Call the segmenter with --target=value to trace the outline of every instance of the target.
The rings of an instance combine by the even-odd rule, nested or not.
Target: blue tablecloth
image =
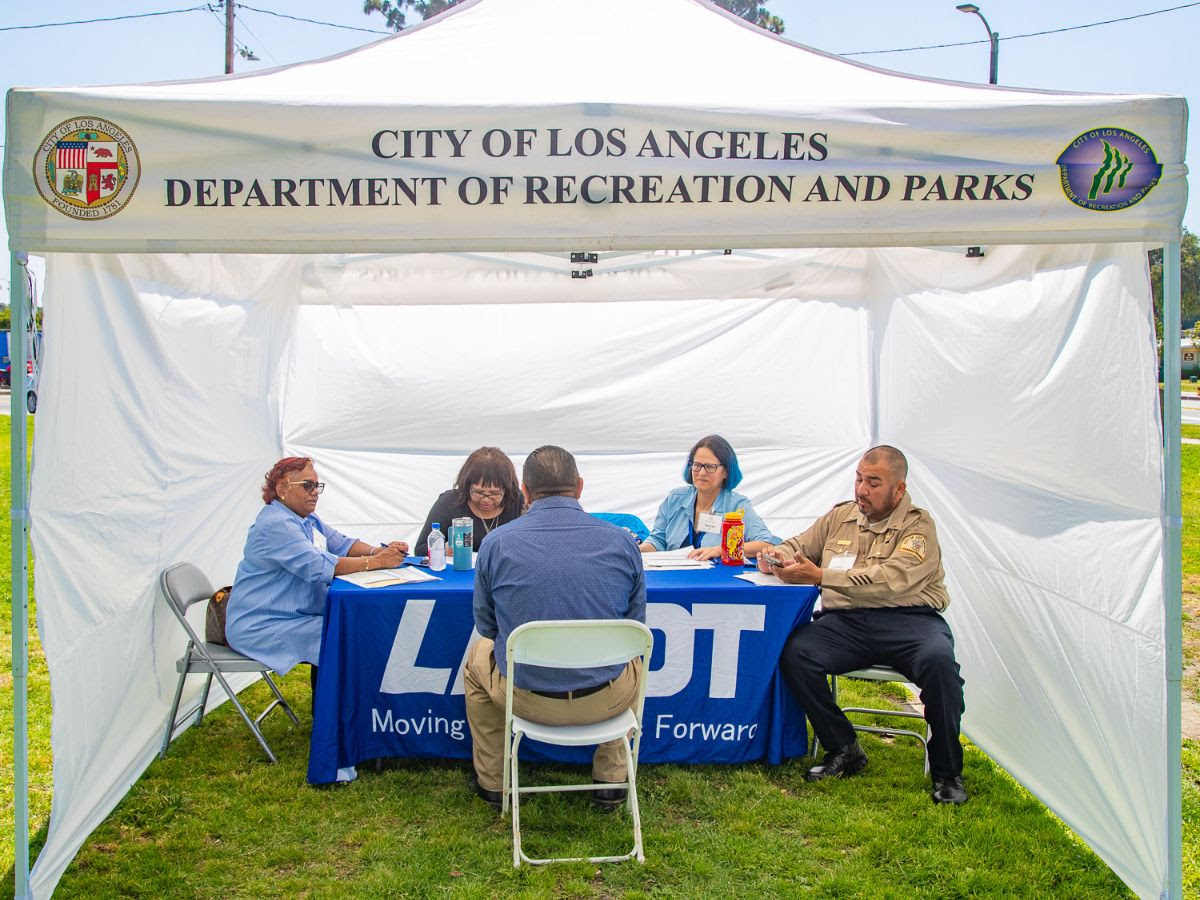
[[[817,588],[756,586],[733,577],[742,570],[718,565],[705,571],[647,572],[647,623],[656,634],[646,699],[641,758],[642,762],[736,763],[762,759],[774,764],[807,750],[804,715],[783,685],[776,666],[784,641],[795,626],[810,620]],[[468,646],[475,636],[471,604],[474,573],[446,569],[435,582],[366,589],[335,579],[328,595],[308,773],[310,784],[334,782],[337,769],[380,757],[470,758],[470,734],[465,717],[462,668]],[[561,748],[530,743],[521,755],[583,764],[591,759],[591,748]]]

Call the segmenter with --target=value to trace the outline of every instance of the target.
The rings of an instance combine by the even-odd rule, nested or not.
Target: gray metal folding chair
[[[503,809],[512,803],[513,865],[519,867],[522,861],[534,864],[571,861],[614,862],[635,858],[644,863],[636,774],[641,735],[648,659],[653,647],[653,635],[645,625],[632,619],[613,620],[568,620],[527,622],[512,631],[507,642],[507,681],[505,719]],[[632,819],[634,843],[630,853],[614,856],[532,859],[522,849],[520,823],[520,799],[522,794],[555,791],[590,791],[627,788],[627,805]],[[513,713],[514,666],[524,664],[555,668],[590,668],[627,663],[639,656],[644,661],[634,705],[608,720],[586,725],[550,725],[527,720]],[[625,744],[627,777],[625,782],[526,786],[519,783],[518,750],[523,736],[539,741],[566,746],[588,746],[619,739]]]
[[[855,731],[887,735],[912,737],[921,743],[924,755],[924,764],[925,774],[929,772],[928,742],[931,733],[927,723],[923,732],[902,728],[876,726],[853,723]],[[844,673],[841,677],[880,682],[907,683],[907,679],[899,672],[891,667],[876,665],[867,668]],[[924,716],[920,713],[904,710],[855,707],[842,707],[843,712],[849,714],[854,713],[924,720]],[[833,698],[836,704],[838,693],[838,676],[833,674],[830,678]],[[820,745],[814,733],[811,755],[815,757],[819,753]]]
[[[159,579],[160,593],[188,636],[187,648],[176,664],[179,677],[159,756],[163,758],[180,723],[176,718],[186,677],[194,673],[203,673],[207,676],[196,714],[195,725],[201,724],[213,677],[217,678],[233,705],[259,742],[272,764],[278,760],[261,733],[259,724],[276,706],[280,706],[296,725],[299,720],[280,692],[270,673],[270,667],[244,655],[223,644],[207,643],[200,638],[186,618],[187,610],[192,604],[210,599],[215,590],[204,574],[191,563],[178,563],[164,570]],[[251,719],[225,678],[225,673],[260,672],[276,697],[256,719]]]

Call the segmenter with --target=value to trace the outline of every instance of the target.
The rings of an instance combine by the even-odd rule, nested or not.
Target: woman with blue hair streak
[[[692,449],[683,470],[684,486],[673,489],[659,507],[651,533],[639,549],[645,553],[691,547],[689,558],[700,559],[718,558],[721,554],[721,525],[725,513],[744,509],[744,553],[753,558],[761,548],[779,543],[778,538],[771,533],[746,496],[733,490],[743,479],[734,450],[726,439],[716,434],[701,438]]]

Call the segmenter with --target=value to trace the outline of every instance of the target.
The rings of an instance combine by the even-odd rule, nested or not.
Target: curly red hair
[[[277,498],[277,487],[289,474],[300,471],[312,464],[312,459],[308,457],[288,457],[279,460],[266,474],[262,492],[264,503],[268,505]]]

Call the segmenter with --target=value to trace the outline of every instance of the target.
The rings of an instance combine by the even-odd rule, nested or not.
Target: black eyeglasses
[[[692,462],[690,468],[693,473],[697,473],[702,470],[710,475],[715,473],[723,465],[719,464],[711,464]]]
[[[325,483],[309,480],[302,481],[289,481],[288,485],[300,485],[308,493],[315,492],[320,495],[325,489]]]
[[[475,500],[479,500],[500,501],[505,495],[504,489],[487,490],[483,490],[475,488],[471,488],[469,492],[471,498]]]

